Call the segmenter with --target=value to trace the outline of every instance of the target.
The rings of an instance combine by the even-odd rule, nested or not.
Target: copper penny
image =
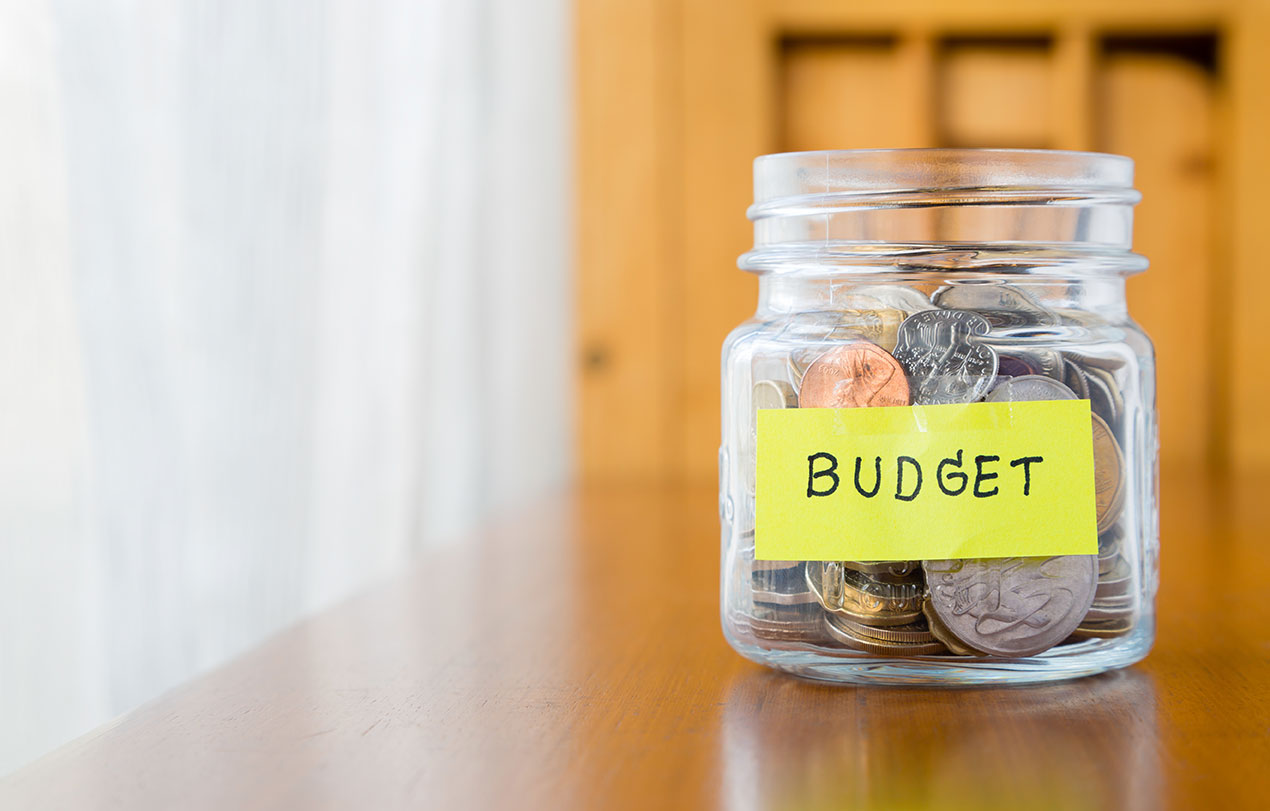
[[[909,404],[909,386],[905,372],[892,355],[873,343],[856,342],[831,349],[821,355],[807,370],[803,377],[798,406],[805,408],[842,408],[884,406],[904,406]]]

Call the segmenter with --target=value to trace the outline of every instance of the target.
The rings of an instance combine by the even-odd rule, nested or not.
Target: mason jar
[[[738,264],[759,277],[758,309],[725,340],[722,356],[722,446],[720,451],[721,609],[724,636],[739,653],[756,662],[810,678],[849,682],[952,684],[1037,682],[1074,677],[1125,666],[1144,658],[1152,643],[1158,566],[1157,442],[1153,346],[1126,309],[1125,279],[1147,267],[1146,259],[1132,252],[1133,162],[1110,154],[1031,150],[918,149],[805,152],[761,156],[754,163],[754,246]]]

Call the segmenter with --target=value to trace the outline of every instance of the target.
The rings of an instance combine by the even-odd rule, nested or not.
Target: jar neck
[[[783,314],[858,308],[859,290],[866,285],[900,285],[913,288],[927,295],[949,284],[968,280],[1004,282],[1027,293],[1048,309],[1092,312],[1109,321],[1128,318],[1124,276],[1119,274],[1076,275],[943,272],[932,269],[895,271],[876,268],[869,273],[813,272],[806,271],[762,274],[759,280],[759,301],[756,315],[760,318],[778,317]]]

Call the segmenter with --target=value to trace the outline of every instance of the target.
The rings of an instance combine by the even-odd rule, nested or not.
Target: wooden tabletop
[[[778,675],[741,659],[724,644],[717,618],[718,533],[714,491],[708,488],[594,487],[549,501],[459,547],[428,555],[414,571],[279,635],[244,657],[60,749],[0,784],[0,807],[25,809],[598,808],[1053,808],[1266,807],[1270,789],[1270,640],[1266,588],[1270,549],[1262,522],[1270,479],[1223,484],[1180,475],[1165,479],[1163,560],[1158,643],[1146,662],[1123,671],[1052,686],[953,690],[831,686]]]

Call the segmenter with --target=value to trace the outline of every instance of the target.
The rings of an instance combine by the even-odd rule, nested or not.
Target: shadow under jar
[[[1148,264],[1131,250],[1134,163],[1123,156],[1055,151],[939,149],[808,152],[762,156],[755,161],[754,248],[738,264],[760,277],[758,311],[729,335],[723,348],[720,507],[722,522],[721,613],[730,645],[752,661],[804,676],[835,681],[925,684],[1023,683],[1070,678],[1128,665],[1145,657],[1153,641],[1158,542],[1154,368],[1151,342],[1125,309],[1125,278]],[[1047,456],[1008,458],[1025,441],[1049,442]],[[942,451],[940,442],[957,432],[966,447]]]

